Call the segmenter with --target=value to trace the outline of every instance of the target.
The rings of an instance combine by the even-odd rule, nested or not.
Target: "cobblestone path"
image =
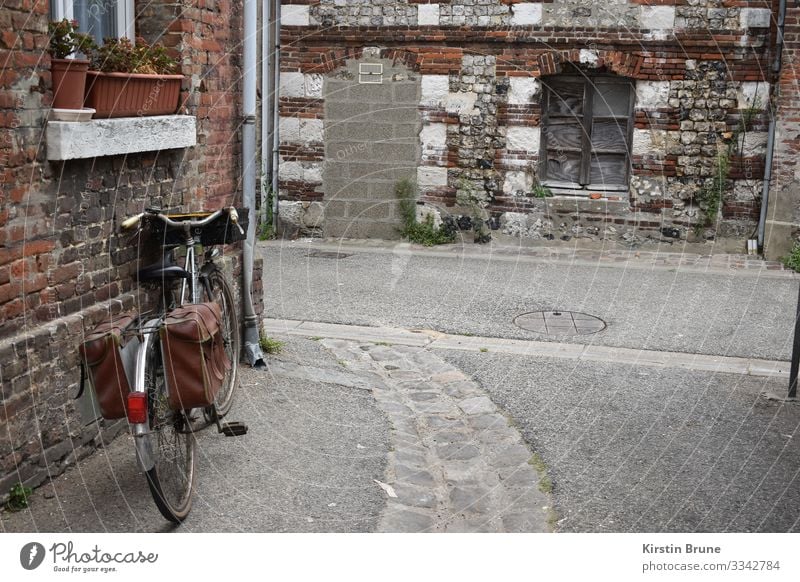
[[[537,458],[528,448],[517,430],[474,381],[430,352],[418,347],[369,344],[325,338],[323,345],[333,352],[343,367],[357,374],[361,382],[368,382],[379,405],[391,423],[391,448],[385,479],[377,484],[386,492],[388,504],[379,522],[379,531],[390,532],[444,531],[449,532],[548,532],[553,519],[548,478]]]

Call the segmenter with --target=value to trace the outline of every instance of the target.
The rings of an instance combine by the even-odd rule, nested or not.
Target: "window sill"
[[[47,148],[47,159],[51,161],[61,161],[183,148],[194,146],[197,142],[196,131],[196,117],[187,115],[166,115],[162,116],[101,119],[80,122],[48,121],[46,130]]]

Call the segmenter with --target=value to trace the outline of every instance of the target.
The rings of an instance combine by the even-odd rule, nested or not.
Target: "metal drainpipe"
[[[280,133],[279,125],[280,121],[279,112],[280,63],[280,59],[281,43],[280,39],[281,19],[281,4],[280,0],[276,0],[274,7],[274,55],[273,72],[274,76],[273,83],[273,152],[272,175],[273,205],[273,231],[277,233],[279,207],[278,202],[279,166],[280,162],[279,157]]]
[[[243,160],[243,204],[250,212],[250,219],[243,252],[243,299],[245,356],[252,367],[263,368],[265,364],[259,343],[260,337],[257,318],[252,301],[252,284],[253,262],[257,218],[255,209],[256,177],[256,84],[257,38],[256,30],[257,15],[257,0],[244,0],[244,18],[243,93],[242,97],[243,107],[242,144]]]
[[[272,0],[262,0],[261,45],[261,146],[260,150],[261,174],[260,188],[262,204],[267,202],[267,192],[271,186],[272,176],[271,152],[272,146],[270,137],[271,133],[272,114],[271,109],[271,79],[270,58]],[[269,182],[266,181],[265,177],[269,177]]]
[[[772,166],[773,162],[777,108],[772,103],[769,108],[770,112],[770,121],[768,133],[767,153],[765,163],[765,172],[762,191],[762,203],[758,225],[757,242],[759,250],[763,253],[764,249],[765,229],[768,207],[770,183],[772,178]],[[780,74],[786,11],[786,0],[780,0],[776,40],[776,53],[772,68],[775,85],[773,95],[776,99],[780,91]]]

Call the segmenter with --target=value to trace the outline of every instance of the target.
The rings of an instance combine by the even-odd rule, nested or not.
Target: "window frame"
[[[116,0],[117,4],[116,18],[117,38],[127,38],[135,43],[135,0]],[[73,21],[74,15],[73,0],[51,0],[52,17],[54,21],[59,21],[65,18]],[[73,54],[68,58],[74,58]]]
[[[539,174],[542,178],[542,184],[550,188],[556,193],[578,196],[588,196],[593,192],[626,192],[629,187],[632,164],[632,154],[631,150],[634,125],[635,79],[609,73],[586,73],[575,69],[574,71],[542,78],[543,87],[541,109],[542,138],[540,144]],[[553,151],[548,146],[548,132],[552,126],[550,122],[550,100],[554,93],[547,80],[572,82],[583,87],[582,113],[580,120],[581,133],[580,164],[578,182],[570,182],[548,177],[548,150]],[[591,182],[591,168],[593,159],[597,154],[624,155],[622,151],[595,150],[592,146],[592,128],[595,121],[622,121],[627,122],[627,130],[625,134],[625,184],[604,183],[600,184]],[[629,97],[627,107],[627,115],[594,115],[594,100],[597,93],[596,88],[597,84],[624,85],[629,88]],[[553,117],[579,120],[575,114]],[[578,152],[577,148],[562,151]]]

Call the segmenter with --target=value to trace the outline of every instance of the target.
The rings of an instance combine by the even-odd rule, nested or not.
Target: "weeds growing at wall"
[[[537,182],[532,189],[532,197],[537,198],[548,198],[554,196],[553,192],[548,188]]]
[[[29,499],[32,494],[32,489],[23,485],[22,483],[18,483],[10,489],[8,499],[6,505],[7,510],[14,512],[16,511],[20,511],[29,507]]]
[[[727,188],[730,177],[731,159],[734,155],[741,155],[743,150],[745,136],[752,126],[752,122],[761,108],[760,100],[756,97],[749,108],[743,110],[738,125],[728,138],[727,146],[718,153],[714,175],[710,180],[706,181],[694,198],[700,203],[703,214],[703,221],[697,227],[706,227],[711,226],[715,223],[720,210],[723,196]]]
[[[417,206],[417,192],[415,184],[411,180],[405,179],[398,182],[395,189],[396,196],[399,202],[399,207],[403,225],[400,231],[401,236],[414,243],[430,246],[451,243],[455,238],[454,234],[441,228],[437,228],[434,223],[434,217],[430,214],[426,216],[423,222],[418,222],[416,214]]]
[[[273,227],[273,215],[274,193],[271,187],[265,187],[266,196],[263,202],[264,210],[262,217],[258,236],[261,241],[271,240],[277,237]],[[262,182],[266,183],[266,173],[262,178]]]
[[[800,243],[795,242],[791,251],[787,257],[783,257],[782,261],[786,268],[791,269],[795,271],[800,272]]]
[[[279,354],[285,346],[284,342],[273,339],[266,335],[262,333],[260,337],[259,343],[261,348],[265,353],[272,354]]]

